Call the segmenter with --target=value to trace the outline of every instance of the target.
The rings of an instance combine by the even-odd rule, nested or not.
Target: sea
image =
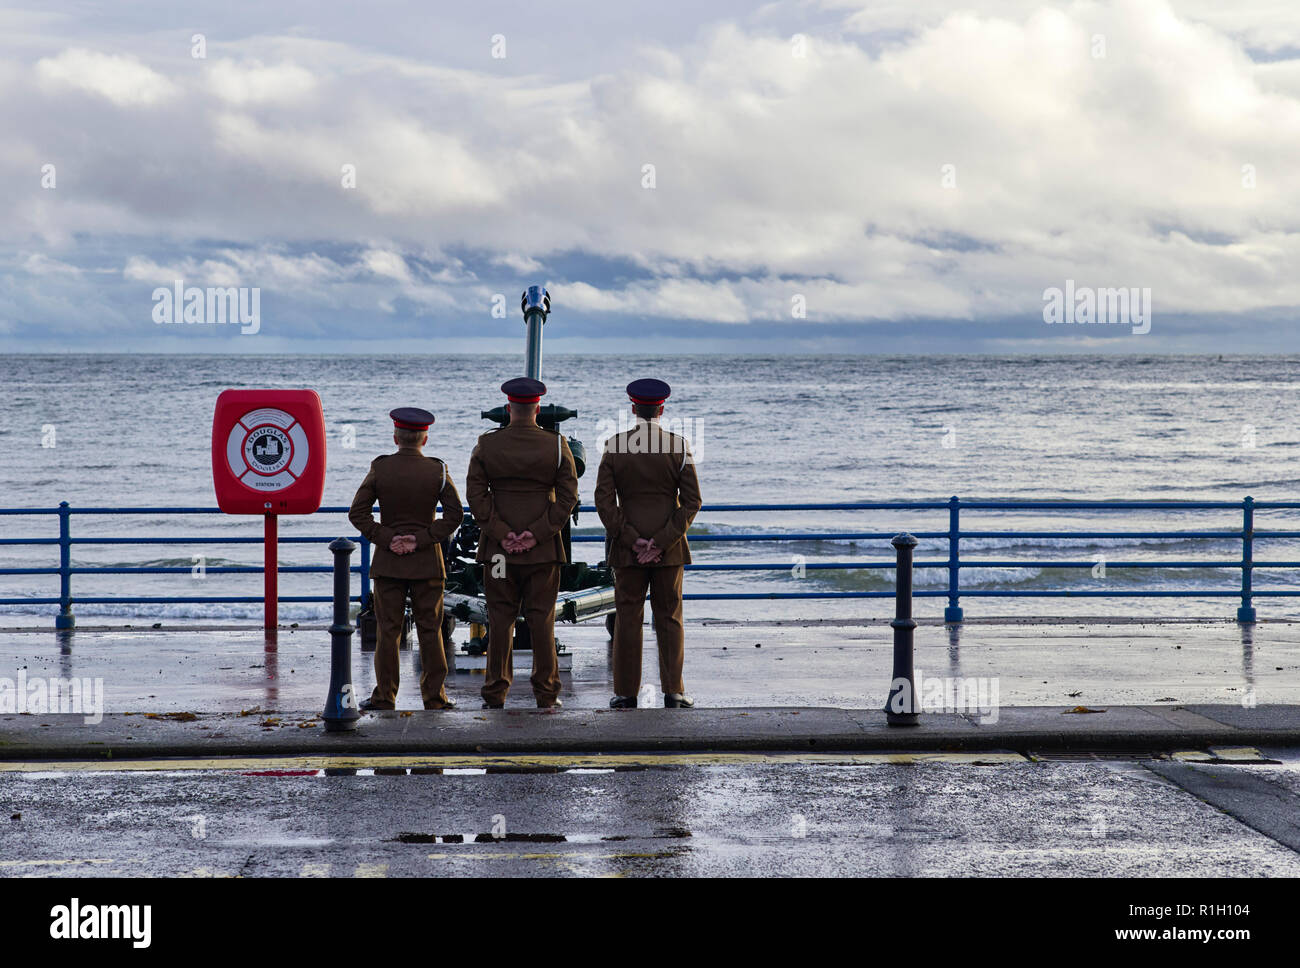
[[[889,540],[841,535],[943,532],[948,528],[948,510],[716,510],[719,505],[887,502],[1091,500],[1300,501],[1300,356],[1121,356],[547,355],[542,363],[548,401],[578,411],[563,430],[584,444],[590,463],[580,481],[581,504],[592,504],[600,440],[628,421],[627,382],[652,375],[673,386],[665,415],[693,446],[704,503],[692,535],[749,540],[696,540],[695,563],[769,565],[764,571],[698,570],[686,574],[688,594],[799,593],[797,599],[689,600],[687,620],[752,621],[881,618],[892,614],[891,598],[833,598],[843,592],[892,590],[893,568],[816,568],[817,564],[891,563]],[[518,355],[5,355],[0,366],[0,508],[49,511],[69,502],[72,538],[171,538],[172,544],[73,544],[73,567],[176,567],[172,574],[75,574],[73,599],[258,596],[261,576],[208,572],[219,565],[260,565],[262,523],[256,516],[180,513],[175,508],[215,509],[210,439],[215,401],[226,388],[314,388],[322,397],[328,434],[324,508],[347,507],[374,456],[392,451],[390,408],[418,405],[437,414],[427,452],[444,459],[463,495],[467,461],[478,436],[493,426],[480,415],[504,401],[498,385],[522,372]],[[1105,591],[1103,597],[969,596],[961,601],[967,618],[1011,616],[1233,617],[1239,588],[1242,541],[1233,537],[1069,537],[1070,531],[1211,532],[1241,529],[1242,510],[966,510],[961,528],[995,534],[961,541],[963,591]],[[75,602],[81,624],[145,622],[257,624],[261,604]],[[280,536],[322,538],[280,545],[280,567],[330,565],[327,540],[354,533],[341,511],[281,517]],[[0,570],[57,567],[58,545],[8,543],[17,538],[58,538],[55,516],[4,514],[0,520]],[[1,573],[1,626],[50,625],[57,606],[24,601],[58,596],[58,575]],[[1298,539],[1276,536],[1255,541],[1255,588],[1300,593],[1300,569],[1266,564],[1300,560]],[[944,590],[948,544],[934,536],[918,539],[917,592]],[[279,579],[282,597],[329,595],[328,574],[286,571]],[[1300,598],[1266,596],[1256,602],[1261,618],[1300,618]],[[1300,511],[1257,510],[1256,529],[1300,531]],[[326,603],[283,602],[281,622],[327,621]],[[582,511],[573,533],[598,539],[603,533],[595,511]],[[945,598],[922,596],[915,601],[918,616],[941,616]],[[575,542],[575,558],[596,562],[603,543]],[[1133,590],[1184,591],[1189,597],[1135,598]],[[1221,561],[1213,568],[1170,568],[1161,561]],[[236,544],[190,543],[196,537],[256,539]]]

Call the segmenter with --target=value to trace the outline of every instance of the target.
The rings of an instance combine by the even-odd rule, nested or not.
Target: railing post
[[[351,673],[351,639],[353,629],[349,621],[350,593],[350,556],[357,546],[352,541],[341,537],[330,543],[329,548],[334,555],[333,588],[333,622],[330,628],[331,640],[331,679],[322,718],[327,732],[354,730],[360,715],[353,687]]]
[[[949,527],[948,538],[949,546],[948,569],[948,603],[944,613],[944,623],[959,623],[963,621],[963,611],[959,606],[959,571],[960,567],[959,548],[959,498],[953,495],[949,502]]]
[[[59,505],[60,581],[60,613],[56,616],[55,625],[56,629],[71,629],[75,627],[75,618],[71,610],[71,595],[70,584],[71,580],[70,561],[70,508],[68,502],[64,501]]]
[[[1253,557],[1253,496],[1247,496],[1243,503],[1241,600],[1241,604],[1237,611],[1237,622],[1242,623],[1252,623],[1256,621],[1256,610],[1253,606],[1252,599]]]
[[[918,542],[914,536],[902,532],[894,537],[891,543],[896,550],[896,618],[890,623],[893,630],[893,672],[890,690],[885,709],[888,725],[893,726],[919,725],[919,707],[914,680],[914,632],[917,622],[912,618],[913,550]]]
[[[264,516],[264,630],[274,630],[278,629],[278,518],[276,514],[267,512]]]
[[[360,575],[361,579],[360,606],[356,619],[356,626],[359,636],[361,653],[374,652],[377,647],[377,627],[373,607],[369,573],[370,565],[370,542],[362,536],[361,541],[361,554]]]

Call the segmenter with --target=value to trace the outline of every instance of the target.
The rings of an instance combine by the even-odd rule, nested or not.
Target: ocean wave
[[[79,622],[89,618],[121,618],[158,621],[164,619],[221,620],[262,620],[264,616],[262,604],[198,603],[150,604],[78,604],[74,602],[74,613]],[[277,610],[280,623],[308,621],[329,621],[333,615],[330,604],[282,603]],[[0,615],[48,616],[52,618],[59,613],[58,605],[0,605]]]
[[[154,568],[181,567],[191,570],[197,566],[191,555],[182,556],[133,560],[128,559],[109,561],[86,561],[74,559],[72,563],[73,567],[104,568]],[[203,564],[204,568],[227,567],[261,567],[261,560],[240,560],[221,557],[203,555]],[[282,559],[281,564],[290,564]]]
[[[1240,554],[1241,538],[1162,537],[1158,538],[1088,537],[1006,537],[962,537],[959,546],[962,556],[972,553],[996,551],[1016,551],[1028,554],[1063,550],[1081,554],[1089,550],[1142,549],[1169,551],[1195,550],[1205,555]],[[732,554],[740,546],[760,555],[763,548],[789,550],[794,546],[800,546],[794,550],[877,549],[892,555],[888,538],[846,538],[794,537],[735,544],[724,542],[701,542],[700,547],[723,549]],[[948,545],[947,536],[921,538],[916,553],[919,558],[941,549],[946,557]],[[762,533],[764,529],[712,525],[698,530],[703,534],[716,535]],[[1275,551],[1300,548],[1300,539],[1270,538],[1257,540]],[[883,534],[894,529],[863,527],[862,531],[875,530]],[[940,529],[915,528],[914,533]],[[993,527],[980,527],[979,530],[998,530]],[[1113,529],[1141,531],[1145,529],[1137,527],[1130,529]]]
[[[1223,567],[1201,569],[1163,568],[1154,563],[1151,568],[1107,568],[1103,576],[1094,577],[1091,566],[1064,568],[962,566],[959,579],[963,590],[1085,590],[1122,592],[1126,590],[1218,590],[1236,587],[1240,580],[1240,570]],[[896,582],[895,569],[807,569],[800,578],[785,569],[778,571],[746,572],[692,572],[688,580],[695,591],[743,591],[759,584],[773,591],[786,590],[838,592],[867,591],[893,591]],[[915,589],[931,590],[948,588],[947,568],[917,568],[912,575]],[[1300,584],[1298,576],[1262,569],[1256,586],[1293,588]]]

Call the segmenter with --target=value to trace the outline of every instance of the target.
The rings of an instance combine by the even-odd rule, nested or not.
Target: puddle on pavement
[[[535,766],[442,767],[326,768],[322,770],[245,772],[245,775],[272,776],[406,776],[445,775],[449,776],[486,775],[584,774],[603,774],[625,772],[642,772],[649,768],[639,765],[608,767],[568,767],[539,765]]]
[[[623,842],[637,840],[683,839],[693,837],[692,831],[682,828],[664,828],[647,835],[604,835],[585,833],[555,834],[551,833],[523,833],[515,832],[502,834],[486,833],[446,834],[432,834],[416,832],[402,832],[388,842],[415,844],[520,843],[555,843],[588,844],[606,842]]]

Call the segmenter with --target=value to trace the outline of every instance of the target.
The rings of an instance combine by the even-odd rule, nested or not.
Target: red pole
[[[272,513],[264,514],[264,629],[275,630],[278,626],[278,564],[277,541],[277,516]]]

